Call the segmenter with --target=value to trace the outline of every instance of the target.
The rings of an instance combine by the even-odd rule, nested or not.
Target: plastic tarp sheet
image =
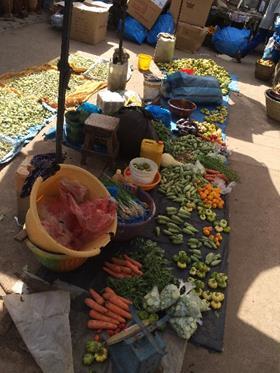
[[[11,145],[11,150],[1,159],[0,160],[0,164],[4,164],[10,161],[11,160],[21,151],[22,147],[29,143],[39,132],[40,130],[53,120],[56,116],[57,115],[52,112],[50,112],[50,117],[47,119],[41,124],[35,125],[29,129],[28,133],[26,135],[17,137],[18,138],[13,138],[6,136],[0,135],[0,145],[1,147],[1,142],[7,143]]]
[[[217,106],[218,105],[197,105],[197,110],[194,111],[191,116],[192,119],[200,122],[204,121],[205,116],[202,112],[201,114],[201,109],[206,108],[210,110],[215,110]],[[238,79],[236,75],[231,74],[232,81],[231,82],[229,88],[230,88],[230,92],[234,92],[238,93],[239,92],[238,83]],[[221,123],[217,125],[222,129],[222,131],[224,140],[226,137],[226,130],[228,123],[228,118],[226,118],[225,122],[221,124]],[[229,102],[230,94],[228,95],[223,96],[223,99],[222,106],[229,107]],[[172,115],[171,129],[174,130],[176,129],[176,121],[179,119]],[[164,104],[167,105],[167,103]]]
[[[173,34],[175,30],[175,26],[174,21],[172,14],[167,12],[167,13],[161,15],[156,22],[152,28],[148,33],[147,38],[147,43],[152,45],[156,45],[158,38],[158,34],[161,33],[168,33]]]
[[[65,273],[55,274],[42,267],[39,271],[38,275],[48,281],[52,282],[58,278],[63,281],[67,282],[85,289],[93,288],[99,291],[104,288],[107,276],[101,271],[104,261],[108,260],[118,252],[128,252],[132,250],[131,243],[112,243],[106,247],[106,250],[102,250],[101,254],[93,259],[89,259],[84,265],[77,270],[70,273]],[[197,331],[192,338],[190,342],[218,352],[223,351],[224,326],[225,322],[227,290],[225,292],[225,301],[221,311],[217,314],[211,311],[204,313],[203,321],[203,325],[199,327]],[[157,241],[162,248],[165,249],[166,255],[171,261],[173,255],[178,252],[179,247],[171,244],[166,236],[156,237],[154,233],[156,222],[152,221],[143,233],[143,237]],[[150,193],[156,204],[157,214],[164,213],[167,206],[177,205],[168,200],[161,194],[155,190]],[[211,270],[219,272],[227,272],[228,242],[228,236],[225,236],[219,251],[223,257],[223,262],[218,266]],[[201,221],[194,212],[191,223],[200,229],[208,224]],[[228,218],[227,203],[226,200],[225,209],[218,211],[218,219]],[[176,277],[186,279],[187,271],[174,270]],[[203,255],[209,252],[209,249],[204,248]],[[188,236],[185,236],[185,247],[187,247],[187,242]]]

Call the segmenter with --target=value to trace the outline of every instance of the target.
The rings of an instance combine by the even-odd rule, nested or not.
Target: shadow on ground
[[[269,169],[259,162],[235,150],[233,157],[233,166],[240,174],[241,182],[234,190],[230,197],[231,225],[233,229],[230,242],[229,273],[230,280],[225,335],[225,348],[222,354],[210,353],[206,350],[189,345],[186,356],[183,373],[249,373],[253,372],[272,373],[279,371],[279,345],[277,341],[279,329],[275,326],[275,315],[279,314],[272,299],[278,279],[275,275],[275,268],[279,263],[278,227],[279,217],[279,195],[274,185],[274,179],[279,180],[279,173]],[[262,134],[267,131],[278,131],[267,119],[264,110],[262,84],[253,79],[254,57],[250,58],[240,65],[234,62],[226,62],[214,56],[212,51],[204,49],[197,57],[211,57],[230,71],[240,76],[242,96],[232,96],[233,105],[230,115],[230,136],[234,139],[238,139],[251,144],[254,135]],[[58,33],[50,29],[48,25],[42,24],[22,29],[17,33],[8,34],[0,40],[1,55],[0,72],[19,70],[32,65],[41,64],[58,56],[60,48]],[[32,271],[37,269],[38,265],[30,252],[22,245],[14,241],[13,237],[18,229],[15,224],[16,206],[14,187],[15,171],[24,157],[22,153],[0,172],[0,184],[1,188],[0,203],[5,217],[1,224],[2,237],[1,241],[0,270],[3,275],[12,277],[27,263]],[[8,332],[0,337],[0,355],[3,372],[10,373],[23,370],[27,373],[37,373],[39,370],[22,343],[14,327],[12,325]],[[116,39],[109,37],[113,42],[104,42],[95,47],[76,42],[71,42],[71,49],[108,56],[116,45]],[[43,142],[40,136],[23,150],[23,154],[34,154],[52,151],[55,143]],[[137,46],[127,41],[126,45],[135,61],[135,55],[140,52],[153,53],[153,49],[148,46]],[[103,166],[102,161],[94,160],[89,164],[89,168],[97,173]],[[79,156],[67,150],[72,158],[70,162],[79,163]],[[135,80],[134,89],[139,92],[139,84]],[[186,53],[178,52],[177,57],[186,57]]]

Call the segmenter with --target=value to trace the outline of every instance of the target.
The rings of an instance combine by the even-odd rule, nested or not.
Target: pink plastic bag
[[[106,232],[113,221],[116,213],[116,204],[108,197],[91,200],[88,199],[88,189],[76,181],[73,182],[64,178],[60,180],[59,191],[59,196],[44,198],[38,204],[38,208],[39,214],[42,224],[51,236],[58,242],[66,247],[78,249],[93,239]]]

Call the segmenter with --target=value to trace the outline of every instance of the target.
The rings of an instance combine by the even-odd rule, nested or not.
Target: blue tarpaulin
[[[21,150],[23,146],[24,146],[32,140],[44,126],[51,122],[56,116],[56,115],[52,109],[52,114],[50,111],[50,117],[45,120],[42,124],[35,125],[29,129],[27,134],[23,136],[20,136],[13,138],[6,136],[0,134],[0,141],[7,143],[12,145],[12,150],[1,159],[0,160],[0,164],[4,164],[8,162],[16,156]]]

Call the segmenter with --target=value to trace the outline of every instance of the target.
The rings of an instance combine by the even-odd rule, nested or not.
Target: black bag
[[[120,146],[120,154],[124,157],[129,159],[134,158],[140,156],[141,143],[143,139],[150,139],[158,141],[159,139],[157,134],[151,122],[153,118],[151,113],[140,107],[132,106],[134,107],[122,107],[116,115],[116,117],[120,118],[118,133],[118,138]]]

